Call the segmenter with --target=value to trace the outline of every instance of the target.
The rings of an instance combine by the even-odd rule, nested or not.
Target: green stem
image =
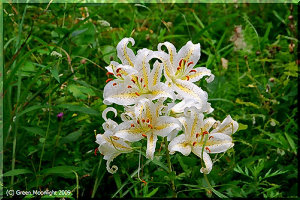
[[[54,165],[56,154],[56,148],[58,144],[61,130],[62,124],[61,120],[59,123],[58,132],[57,137],[56,135],[56,140],[53,152],[54,152],[53,157],[52,167],[54,167]]]
[[[169,169],[169,174],[173,173],[172,172],[172,165],[170,160],[170,156],[168,148],[168,144],[167,137],[164,137],[164,141],[166,150],[166,157]],[[177,195],[175,185],[174,181],[175,180],[171,179],[171,186],[173,193],[173,197],[175,197],[176,199]]]
[[[45,140],[44,139],[41,155],[39,165],[38,172],[40,172],[42,161],[44,153],[46,140],[47,140],[48,133],[50,128],[51,116],[51,94],[49,94],[49,104],[48,102],[49,107],[48,122],[46,133]],[[50,78],[49,87],[51,86],[51,80]]]
[[[94,198],[95,196],[95,194],[100,183],[103,177],[104,173],[102,173],[102,175],[99,179],[99,171],[102,163],[103,157],[102,155],[101,158],[100,158],[97,170],[95,183],[94,184],[93,190],[91,198]]]

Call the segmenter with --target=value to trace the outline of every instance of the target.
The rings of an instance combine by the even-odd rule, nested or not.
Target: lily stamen
[[[211,150],[207,147],[205,147],[205,150],[208,150],[210,154]]]
[[[131,124],[131,127],[135,127],[134,124]]]
[[[202,134],[202,135],[209,134],[207,131],[204,131]]]
[[[191,145],[195,146],[197,142],[193,142],[193,144]]]
[[[114,79],[110,78],[106,80],[106,84],[107,83],[113,80]]]
[[[116,86],[117,84],[118,83],[113,83],[113,86]]]
[[[189,79],[189,76],[186,76],[187,81],[189,81],[190,77]]]
[[[209,139],[214,138],[213,136],[209,136],[208,140]]]
[[[153,126],[150,124],[147,126],[152,129],[153,129]]]
[[[134,93],[138,96],[139,96],[141,95],[137,92]]]
[[[119,67],[116,71],[118,74],[121,69],[122,68],[120,68]]]
[[[94,155],[97,156],[97,154],[98,148],[96,148],[94,152]]]
[[[192,69],[194,70],[190,70],[190,74],[192,72],[196,72],[196,70]]]
[[[131,87],[129,84],[127,88],[132,88],[132,85]]]
[[[189,62],[187,65],[188,68],[189,66],[189,65],[193,64],[193,62]]]
[[[111,72],[107,72],[106,74],[107,76],[111,75],[115,75]]]
[[[151,121],[148,119],[145,121],[148,123]]]
[[[143,134],[142,135],[143,137],[147,137],[147,135]]]

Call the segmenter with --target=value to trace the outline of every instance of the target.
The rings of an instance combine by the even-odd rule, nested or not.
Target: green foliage
[[[46,11],[47,4],[8,4],[4,5],[4,56],[5,60],[3,92],[4,96],[4,123],[3,127],[4,143],[4,170],[3,179],[4,189],[27,190],[71,190],[73,198],[146,197],[173,197],[171,182],[174,182],[177,197],[209,197],[276,198],[298,197],[298,107],[298,89],[297,30],[298,22],[296,4],[118,4],[50,4]],[[215,80],[208,84],[202,79],[198,84],[209,93],[209,101],[215,109],[211,116],[220,119],[229,114],[239,122],[239,131],[233,135],[235,146],[226,153],[211,157],[214,163],[213,169],[207,177],[200,173],[201,161],[196,155],[186,157],[179,153],[171,155],[172,173],[169,173],[165,154],[166,149],[163,140],[158,140],[154,161],[146,160],[143,149],[140,157],[140,147],[145,148],[146,142],[142,141],[134,153],[119,156],[112,162],[120,168],[114,176],[106,172],[105,162],[102,155],[94,156],[95,142],[95,133],[103,133],[101,112],[107,107],[103,103],[103,90],[107,77],[105,68],[111,60],[117,60],[116,46],[123,37],[133,37],[137,43],[131,48],[135,51],[142,48],[157,49],[158,42],[171,41],[178,49],[189,41],[201,44],[201,57],[197,66],[206,66],[216,75]],[[60,121],[57,116],[61,112],[65,113]],[[242,34],[238,34],[238,26],[241,26]],[[122,120],[117,116],[117,123]],[[114,107],[120,111],[120,107]]]

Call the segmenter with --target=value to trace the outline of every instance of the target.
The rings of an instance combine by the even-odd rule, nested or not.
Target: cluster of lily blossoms
[[[119,124],[112,120],[107,118],[107,112],[112,111],[117,117],[117,110],[112,107],[108,107],[103,111],[102,116],[105,121],[103,125],[104,134],[96,134],[96,141],[99,145],[98,149],[104,156],[108,172],[113,173],[117,171],[118,167],[114,165],[110,168],[110,164],[120,153],[129,153],[133,151],[132,143],[138,141],[147,139],[147,144],[146,157],[153,160],[158,137],[166,137],[169,142],[168,150],[172,155],[177,151],[187,156],[192,152],[204,161],[205,166],[202,166],[200,172],[208,174],[212,169],[212,161],[209,155],[224,152],[234,146],[231,136],[238,128],[238,123],[232,119],[229,114],[222,122],[213,119],[212,117],[204,118],[204,113],[209,115],[213,110],[211,104],[207,102],[208,98],[207,92],[204,91],[194,83],[205,77],[207,82],[213,81],[214,77],[210,70],[204,67],[198,67],[194,68],[200,57],[200,44],[194,44],[190,41],[177,52],[173,44],[166,42],[158,44],[158,51],[152,51],[145,48],[137,51],[136,56],[131,49],[127,47],[129,41],[133,46],[135,41],[131,38],[123,38],[117,46],[117,54],[122,63],[111,61],[110,65],[106,67],[108,73],[112,78],[107,79],[104,91],[104,103],[108,105],[115,104],[124,106],[124,111],[120,116],[123,122]],[[152,59],[156,59],[152,67],[149,62]],[[162,50],[162,46],[166,47],[168,53]],[[171,103],[166,103],[166,99],[172,99]]]

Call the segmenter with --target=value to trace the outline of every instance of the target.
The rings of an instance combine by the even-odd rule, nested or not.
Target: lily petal
[[[220,125],[216,126],[218,127],[214,129],[211,133],[223,133],[229,135],[230,135],[236,132],[238,128],[238,123],[232,119],[230,115],[228,115],[223,121]]]
[[[214,118],[210,117],[206,119],[205,119],[203,123],[203,131],[208,131],[209,133],[209,131],[214,124],[215,124],[216,120]]]
[[[152,51],[149,50],[144,48],[144,49],[139,50],[137,55],[136,58],[134,65],[136,70],[137,70],[139,75],[138,76],[143,79],[143,85],[144,83],[147,87],[149,85],[150,67],[149,61],[151,58]]]
[[[209,174],[211,172],[213,164],[211,159],[209,155],[209,154],[204,151],[203,152],[203,158],[202,155],[202,147],[196,147],[192,149],[193,153],[199,157],[199,158],[203,159],[205,166],[206,167],[202,167],[200,170],[201,173]]]
[[[178,53],[174,62],[176,66],[175,66],[176,68],[178,64],[179,65],[180,60],[182,60],[182,59],[186,61],[186,63],[192,63],[188,66],[187,71],[189,71],[193,68],[200,58],[201,53],[200,52],[200,44],[194,44],[190,41],[188,41],[186,45],[181,48]]]
[[[155,149],[157,140],[157,136],[154,134],[149,134],[147,137],[147,146],[146,157],[152,160],[153,160]]]
[[[210,70],[205,67],[197,67],[199,68],[194,68],[195,72],[190,72],[188,71],[189,75],[188,73],[189,81],[194,82],[199,81],[202,77],[206,76],[210,76],[208,78],[210,79],[206,79],[208,83],[209,82],[210,82],[214,80],[214,76],[211,72],[211,70]],[[186,78],[183,79],[186,80]]]
[[[185,135],[183,134],[181,134],[173,139],[169,144],[168,149],[170,152],[170,154],[174,154],[176,150],[177,151],[181,153],[186,156],[188,156],[191,152],[191,147],[186,139]]]
[[[118,124],[114,121],[110,119],[106,119],[108,120],[102,124],[102,126],[105,132],[110,131],[112,131]]]
[[[103,159],[107,160],[106,164],[106,168],[108,172],[112,174],[116,173],[116,172],[118,169],[119,168],[115,165],[114,164],[111,168],[110,165],[110,164],[114,159],[115,158],[119,155],[121,154],[119,153],[114,153],[116,154],[111,154],[103,157],[105,158]]]
[[[149,88],[151,92],[151,93],[148,98],[148,99],[153,100],[158,99],[164,97],[168,97],[172,99],[174,99],[174,94],[172,90],[163,83],[160,82],[158,83],[154,86],[150,88]]]
[[[156,119],[156,121],[154,129],[154,134],[163,137],[167,136],[170,133],[174,130],[176,129],[177,131],[181,130],[180,122],[175,118],[167,116],[161,116]]]
[[[153,68],[150,75],[150,85],[156,86],[155,85],[160,82],[161,77],[162,73],[162,67],[163,67],[162,63],[161,63],[157,61],[156,61],[153,66]]]
[[[142,134],[145,132],[140,128],[135,126],[136,127],[131,127],[131,123],[132,124],[135,122],[131,120],[129,121],[127,121],[123,122],[116,127],[116,131],[115,136],[122,138],[127,141],[131,141],[133,142],[141,140],[143,138]]]
[[[226,151],[234,146],[234,145],[232,142],[232,138],[229,136],[225,134],[219,133],[212,133],[214,134],[209,134],[210,139],[206,141],[206,142],[205,146],[208,147],[209,150],[205,149],[204,151],[205,151],[208,153],[221,153]]]
[[[112,85],[114,84],[113,81],[110,81],[104,88],[104,90],[103,95],[104,99],[103,103],[109,105],[113,103],[115,103],[121,105],[129,105],[134,104],[140,100],[141,98],[139,94],[137,94],[135,89],[133,88],[128,88],[127,89],[126,84],[122,84]]]
[[[176,57],[176,55],[177,55],[175,46],[171,43],[169,42],[165,42],[163,43],[159,43],[158,46],[158,50],[161,51],[162,51],[161,47],[164,46],[166,46],[168,51],[170,62],[172,66],[174,63],[174,57]]]
[[[111,107],[107,107],[102,113],[102,118],[106,121],[107,121],[107,117],[106,116],[109,111],[112,111],[115,115],[116,118],[117,114],[117,110],[115,108]]]
[[[162,61],[163,66],[164,70],[164,75],[167,80],[171,81],[173,76],[174,76],[176,71],[176,67],[170,63],[170,55],[167,54],[167,53],[160,51],[156,52],[154,52],[152,56],[156,58],[157,58]]]
[[[207,93],[193,83],[188,81],[184,80],[177,79],[174,83],[173,86],[174,90],[184,98],[187,99],[193,98],[194,99],[197,101],[203,102],[207,102],[208,97]]]
[[[117,54],[123,65],[129,65],[133,67],[135,62],[135,55],[132,50],[127,47],[128,43],[131,42],[133,46],[135,43],[135,42],[133,38],[124,38],[118,43],[117,48]]]

